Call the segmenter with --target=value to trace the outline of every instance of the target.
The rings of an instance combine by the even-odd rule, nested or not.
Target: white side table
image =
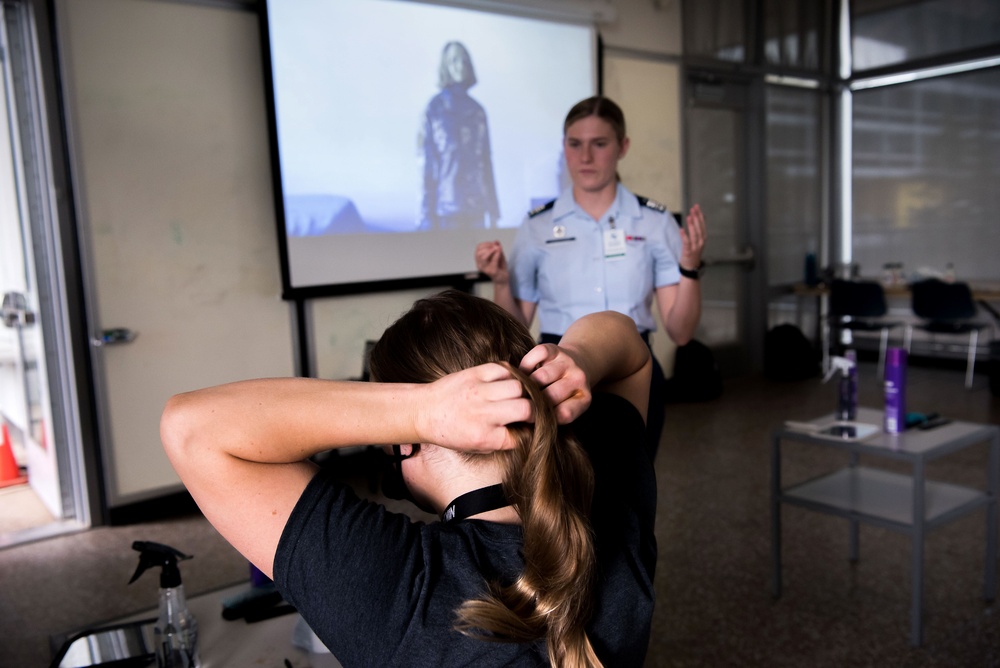
[[[864,522],[908,534],[912,540],[911,576],[912,588],[911,617],[911,646],[922,644],[922,616],[924,541],[925,532],[985,506],[987,512],[984,599],[991,602],[995,597],[997,586],[997,495],[1000,490],[1000,427],[957,421],[925,431],[913,429],[896,435],[880,431],[858,442],[820,434],[813,428],[835,421],[831,414],[795,428],[786,425],[774,431],[772,447],[772,520],[773,592],[776,599],[782,594],[781,548],[781,504],[789,504],[848,519],[850,529],[850,559],[858,559],[858,522]],[[781,441],[792,441],[839,449],[850,453],[849,464],[843,468],[786,488],[781,483]],[[926,480],[925,467],[927,462],[983,442],[990,446],[986,490]],[[862,454],[911,463],[913,473],[909,476],[857,464]],[[883,412],[859,407],[857,423],[882,425]]]

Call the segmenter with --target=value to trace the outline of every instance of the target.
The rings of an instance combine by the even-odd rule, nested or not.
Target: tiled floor
[[[833,411],[837,388],[814,381],[780,383],[749,379],[728,383],[725,396],[716,403],[669,407],[668,430],[658,459],[660,555],[656,583],[659,603],[647,666],[1000,666],[1000,611],[982,601],[986,511],[979,511],[930,533],[926,541],[924,643],[920,649],[909,647],[910,544],[905,535],[862,525],[859,562],[851,565],[846,521],[795,508],[783,509],[784,594],[777,602],[771,597],[770,466],[770,432],[785,419],[810,419]],[[961,370],[910,367],[909,409],[977,422],[1000,424],[1000,398],[992,397],[984,374],[971,391],[964,390]],[[981,445],[935,462],[928,470],[928,477],[984,487],[987,448]],[[786,481],[803,480],[845,464],[846,456],[810,446],[784,447]],[[881,407],[881,392],[872,364],[861,364],[861,405]]]
[[[27,483],[0,488],[0,535],[6,535],[20,532],[52,522],[54,518],[39,498]]]
[[[724,397],[711,403],[668,405],[667,425],[657,462],[659,497],[657,528],[660,551],[656,581],[658,600],[647,666],[687,666],[840,667],[844,666],[969,667],[1000,666],[1000,609],[982,602],[985,512],[979,511],[930,533],[926,542],[925,641],[921,648],[909,647],[909,541],[892,531],[862,526],[860,562],[849,563],[846,522],[796,508],[784,509],[784,596],[772,600],[769,488],[771,430],[787,419],[811,419],[834,409],[836,387],[814,380],[780,383],[757,377],[727,382]],[[248,566],[198,515],[133,526],[98,529],[0,551],[0,666],[44,666],[49,656],[48,636],[143,609],[155,601],[155,580],[125,585],[135,565],[131,540],[146,539],[173,544],[196,555],[183,569],[189,594],[244,580]],[[991,395],[986,374],[978,374],[974,390],[963,389],[963,369],[910,367],[909,409],[978,422],[1000,424],[1000,399]],[[980,486],[985,484],[986,448],[977,446],[939,461],[927,472],[931,477]],[[810,447],[785,448],[786,479],[806,478],[843,463],[842,456]],[[861,404],[880,408],[881,392],[872,363],[861,364]]]

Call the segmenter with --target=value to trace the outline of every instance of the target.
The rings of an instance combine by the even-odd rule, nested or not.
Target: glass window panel
[[[819,35],[823,25],[822,3],[818,3],[813,0],[765,0],[764,7],[765,47],[765,57],[767,64],[815,71],[820,69],[820,40]]]
[[[851,0],[852,21],[851,25],[853,69],[859,71],[1000,43],[1000,3],[995,0],[926,0],[904,3],[881,0]]]
[[[682,9],[684,28],[684,51],[685,55],[710,57],[729,62],[742,62],[746,60],[744,0],[685,0]]]
[[[853,165],[853,256],[863,275],[878,276],[886,262],[902,262],[907,278],[918,272],[943,272],[951,263],[959,280],[986,281],[998,279],[997,250],[1000,246],[1000,226],[995,223],[1000,206],[1000,76],[1000,68],[856,92],[854,96]]]
[[[806,254],[819,252],[821,201],[821,154],[819,140],[820,97],[816,91],[769,85],[766,98],[767,143],[767,219],[768,285],[786,285],[804,280]]]

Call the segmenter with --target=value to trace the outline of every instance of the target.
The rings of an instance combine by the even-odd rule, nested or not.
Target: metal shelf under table
[[[1000,488],[1000,427],[957,421],[932,430],[887,434],[880,431],[860,440],[851,440],[819,434],[818,427],[834,422],[833,414],[818,419],[776,429],[772,441],[772,513],[773,593],[776,598],[782,594],[781,553],[781,504],[787,504],[848,519],[850,527],[850,559],[858,559],[858,524],[862,522],[906,533],[912,537],[911,575],[912,587],[911,618],[911,644],[918,647],[922,642],[923,557],[925,532],[982,507],[986,508],[986,558],[984,578],[984,598],[990,602],[995,598],[997,585],[997,495]],[[790,441],[839,449],[851,455],[848,466],[787,487],[781,484],[781,441]],[[989,442],[989,459],[986,490],[925,479],[926,462],[984,442]],[[862,454],[911,463],[914,474],[908,475],[857,464]],[[883,412],[860,407],[857,423],[881,425]]]

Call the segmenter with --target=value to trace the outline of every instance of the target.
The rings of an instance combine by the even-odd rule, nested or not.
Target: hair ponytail
[[[465,602],[456,610],[456,630],[479,639],[506,642],[532,642],[545,639],[551,665],[587,668],[601,665],[589,641],[585,628],[591,613],[596,560],[589,516],[594,480],[590,459],[568,429],[559,427],[552,406],[534,381],[515,367],[535,343],[526,327],[490,301],[452,290],[417,302],[412,309],[389,328],[370,353],[371,377],[383,382],[430,382],[455,371],[490,362],[507,363],[521,382],[534,406],[535,423],[511,426],[517,444],[514,449],[476,457],[494,457],[503,472],[503,488],[523,523],[524,572],[511,584],[490,582],[485,596]]]
[[[590,617],[596,560],[588,516],[593,489],[593,471],[589,458],[569,432],[558,427],[553,409],[536,384],[517,371],[535,406],[535,423],[518,428],[516,448],[492,456],[505,458],[504,488],[522,520],[525,569],[515,582],[507,586],[491,583],[487,597],[465,602],[457,611],[457,628],[465,634],[486,639],[528,642],[545,637],[552,666],[588,667],[601,665],[586,635],[585,626]]]

